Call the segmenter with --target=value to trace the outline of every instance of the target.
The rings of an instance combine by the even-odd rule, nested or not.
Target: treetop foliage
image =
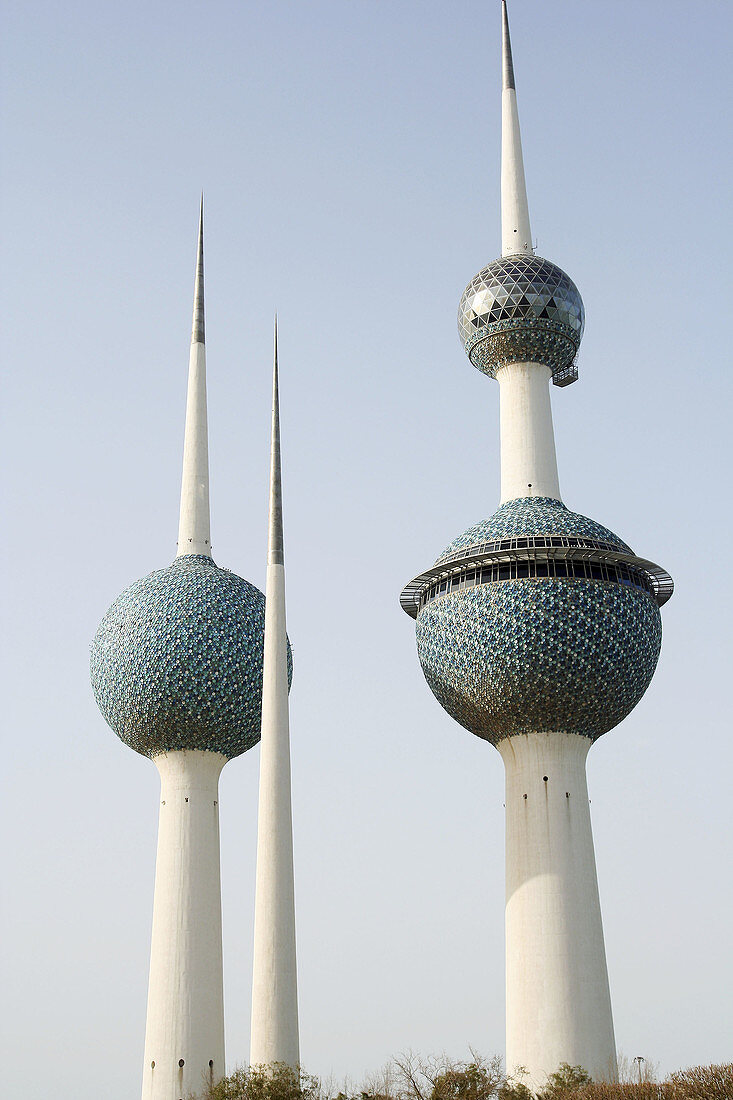
[[[354,1088],[347,1080],[339,1090],[306,1072],[297,1072],[285,1065],[242,1067],[192,1100],[733,1100],[733,1063],[693,1067],[675,1072],[661,1082],[653,1081],[654,1073],[646,1069],[646,1080],[632,1081],[625,1063],[620,1083],[594,1082],[581,1067],[563,1064],[549,1077],[544,1087],[535,1093],[522,1082],[523,1072],[510,1079],[505,1075],[500,1057],[487,1058],[472,1050],[469,1061],[456,1061],[444,1055],[425,1059],[409,1053],[396,1057],[381,1071]]]

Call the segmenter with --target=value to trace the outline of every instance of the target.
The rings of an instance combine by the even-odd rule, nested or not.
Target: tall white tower
[[[259,740],[265,596],[246,581],[213,563],[210,540],[203,276],[203,202],[199,230],[185,435],[178,552],[173,564],[136,582],[113,603],[100,624],[92,646],[91,675],[96,700],[107,722],[127,745],[152,759],[162,777],[142,1092],[143,1100],[186,1100],[225,1075],[218,780],[225,762],[249,749]]]
[[[288,649],[286,627],[280,440],[277,319],[275,323],[267,574],[257,859],[250,1064],[260,1065],[284,1064],[297,1071],[300,1059],[299,1050],[290,753],[288,683]]]
[[[448,546],[433,566],[406,585],[400,602],[416,621],[418,655],[429,686],[442,706],[462,725],[498,748],[506,770],[506,1047],[508,1071],[528,1070],[528,1085],[538,1087],[563,1063],[582,1066],[597,1080],[616,1077],[616,1054],[584,761],[593,741],[619,723],[643,696],[655,670],[661,643],[660,607],[672,594],[672,580],[663,569],[639,557],[609,529],[565,507],[560,497],[549,385],[566,386],[578,378],[575,362],[584,324],[583,304],[575,284],[554,263],[533,254],[506,6],[502,1],[503,36],[501,218],[502,256],[478,273],[465,290],[459,308],[459,332],[472,365],[500,383],[501,505],[494,515],[468,529]]]

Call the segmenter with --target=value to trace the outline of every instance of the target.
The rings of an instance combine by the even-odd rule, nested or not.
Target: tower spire
[[[265,617],[260,769],[250,1064],[271,1066],[280,1062],[297,1071],[299,1063],[299,1041],[294,890],[288,685],[288,649],[286,622],[281,481],[277,320],[275,326],[268,552]]]
[[[200,211],[198,235],[196,272],[195,279],[192,336],[192,344],[198,343],[205,344],[204,301],[204,273],[203,250],[203,192],[200,201]]]
[[[208,446],[204,304],[203,213],[203,193],[201,198],[189,368],[178,544],[177,556],[194,554],[211,557],[210,530]]]
[[[268,546],[268,565],[284,565],[282,506],[279,405],[278,331],[276,314],[274,332],[274,359],[271,440],[271,457]]]
[[[533,252],[521,141],[515,82],[506,1],[502,0],[502,38],[503,52],[501,196],[502,256]]]
[[[514,77],[513,63],[507,11],[506,0],[502,0],[502,48],[503,56],[502,89],[516,89]]]

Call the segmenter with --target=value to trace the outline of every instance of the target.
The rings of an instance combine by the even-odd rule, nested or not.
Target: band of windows
[[[510,561],[496,562],[458,572],[449,577],[439,578],[420,595],[420,608],[433,599],[457,590],[482,584],[526,578],[576,578],[624,584],[642,590],[655,597],[651,583],[643,573],[620,563],[612,563],[569,558],[551,558],[540,560],[524,558]]]
[[[588,538],[584,536],[553,536],[540,535],[507,538],[470,546],[470,554],[475,555],[511,551],[518,549],[545,549],[551,547],[594,549],[605,551],[617,551],[621,548],[618,544]],[[467,552],[465,548],[460,548],[450,554],[443,555],[440,560],[441,564],[464,556]]]

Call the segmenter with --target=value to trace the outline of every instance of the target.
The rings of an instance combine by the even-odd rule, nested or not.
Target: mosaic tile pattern
[[[566,378],[578,352],[584,326],[584,309],[581,297],[573,281],[556,265],[541,257],[523,254],[503,257],[494,261],[477,274],[464,291],[458,310],[458,326],[461,340],[473,366],[493,377],[500,366],[512,362],[541,362]]]
[[[511,735],[533,732],[572,732],[594,739],[615,726],[633,709],[648,687],[657,664],[661,642],[661,616],[649,594],[616,583],[578,579],[535,578],[487,584],[442,596],[427,604],[418,614],[416,628],[418,655],[426,680],[441,706],[463,727],[493,743]]]
[[[208,750],[234,758],[256,744],[260,736],[265,597],[256,587],[202,555],[187,555],[176,559],[173,564],[134,583],[116,599],[102,620],[91,647],[91,680],[97,704],[110,727],[130,747],[147,756],[180,749]],[[288,672],[292,680],[292,656],[288,646]]]
[[[581,536],[607,543],[614,549],[627,553],[634,553],[618,536],[594,520],[569,510],[561,501],[550,498],[536,497],[514,499],[504,504],[489,518],[476,524],[457,537],[437,559],[436,564],[457,551],[501,539],[541,535],[546,536],[558,535]]]

